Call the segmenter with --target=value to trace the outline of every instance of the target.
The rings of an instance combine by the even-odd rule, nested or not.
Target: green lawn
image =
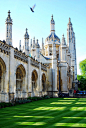
[[[27,128],[25,127],[32,128],[51,128],[55,127],[62,128],[67,128],[69,127],[74,128],[78,127],[76,128],[86,127],[86,98],[52,98],[50,99],[42,100],[24,104],[11,107],[4,108],[0,109],[0,128]]]

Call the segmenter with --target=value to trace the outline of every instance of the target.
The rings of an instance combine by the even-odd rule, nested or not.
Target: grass
[[[62,128],[81,128],[86,127],[86,98],[51,98],[51,99],[36,101],[29,103],[24,104],[11,107],[4,108],[0,109],[0,128],[28,128],[26,127],[33,128],[57,128],[55,127]]]

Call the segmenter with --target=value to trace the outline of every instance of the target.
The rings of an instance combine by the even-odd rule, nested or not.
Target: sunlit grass
[[[68,128],[68,125],[70,127],[79,127],[77,128],[85,127],[86,128],[86,124],[84,123],[75,123],[77,124],[73,123],[57,123],[53,125],[56,126],[67,126],[67,127]]]
[[[86,111],[86,107],[81,107],[83,106],[79,107],[73,107],[69,109],[72,111]]]
[[[51,116],[13,116],[16,117],[25,118],[23,117],[27,118],[29,117],[32,118],[55,118]]]
[[[84,98],[51,98],[51,99],[36,101],[30,103],[19,105],[13,107],[9,107],[1,109],[0,110],[0,128],[22,128],[26,127],[33,128],[51,128],[55,127],[62,128],[77,128],[86,127],[86,99]]]
[[[75,119],[86,119],[86,117],[62,117],[64,118]]]
[[[33,110],[63,110],[67,107],[40,107],[35,109]]]
[[[43,125],[47,123],[43,122],[18,122],[15,124],[22,125]]]
[[[61,102],[54,102],[50,104],[72,104],[72,102],[65,102],[61,101],[63,102],[59,101]]]
[[[86,102],[76,102],[78,103],[74,103],[77,104],[86,104]]]

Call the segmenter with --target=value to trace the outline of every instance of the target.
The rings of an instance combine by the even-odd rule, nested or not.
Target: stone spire
[[[36,48],[40,48],[40,46],[38,42],[38,38],[36,41]]]
[[[51,17],[50,26],[50,33],[55,33],[55,22],[53,18],[53,14]]]
[[[30,47],[32,47],[32,38],[31,40]]]
[[[62,45],[66,45],[65,38],[64,37],[64,33],[62,36]]]
[[[35,48],[35,36],[33,39],[32,48]]]
[[[12,20],[10,16],[10,12],[11,13],[9,9],[8,13],[8,17],[6,19],[6,42],[8,45],[12,45]]]
[[[38,42],[38,38],[36,41],[36,58],[39,62],[40,52],[40,46]]]
[[[10,12],[11,13],[9,9],[8,13],[8,17],[6,19],[6,24],[12,24],[12,20],[10,16]]]
[[[44,51],[44,46],[43,37],[42,40],[42,48]]]
[[[29,36],[27,31],[28,29],[26,27],[26,31],[24,37],[24,51],[28,56],[29,46]]]
[[[64,35],[63,33],[62,37],[61,50],[61,61],[66,61],[66,47],[67,49],[65,39],[64,36]]]
[[[29,36],[27,31],[28,29],[26,27],[26,32],[24,36],[24,39],[29,39]]]
[[[72,48],[71,44],[72,46],[73,36],[73,29],[70,17],[69,20],[67,27],[68,25],[67,32],[67,45],[69,48],[70,54],[71,52],[71,48]]]
[[[19,42],[19,52],[21,49],[21,39]]]
[[[71,20],[71,19],[69,16],[69,23],[67,23],[72,25]]]

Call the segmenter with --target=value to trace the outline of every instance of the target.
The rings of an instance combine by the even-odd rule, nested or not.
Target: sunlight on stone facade
[[[34,39],[30,39],[28,32],[28,29],[26,28],[24,37],[24,41],[23,50],[21,45],[21,41],[19,41],[19,50],[18,48],[14,48],[12,42],[12,29],[13,21],[11,18],[10,11],[9,9],[8,14],[8,15],[6,19],[6,41],[1,41],[0,39],[0,102],[11,102],[17,98],[24,98],[36,96],[40,96],[48,95],[51,97],[58,97],[58,94],[60,91],[64,93],[69,93],[70,91],[71,90],[78,89],[77,82],[77,72],[76,51],[76,43],[75,34],[73,30],[73,26],[71,22],[71,19],[69,17],[69,21],[67,25],[67,44],[65,40],[64,33],[62,36],[62,40],[56,35],[55,30],[55,22],[52,14],[50,24],[50,32],[49,36],[45,39],[45,43],[42,38],[42,49],[39,44],[38,39],[32,38]]]

